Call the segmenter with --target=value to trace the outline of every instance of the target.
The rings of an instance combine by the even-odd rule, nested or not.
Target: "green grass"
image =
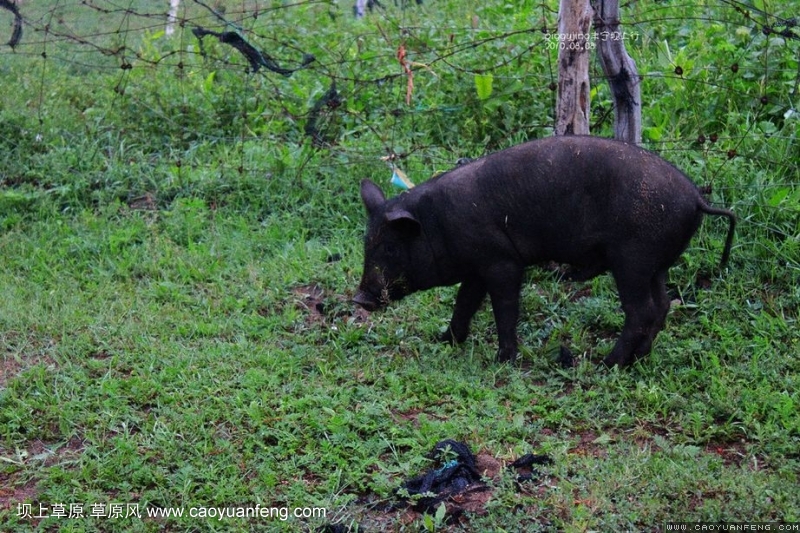
[[[186,35],[178,47],[154,34],[124,33],[125,43],[141,55],[131,71],[102,71],[99,67],[118,58],[87,54],[80,65],[65,59],[77,44],[53,41],[52,58],[43,60],[35,40],[3,55],[0,84],[6,104],[0,110],[0,530],[6,531],[308,531],[327,523],[360,524],[369,531],[658,531],[666,521],[800,521],[800,358],[800,289],[797,119],[783,117],[795,101],[796,50],[740,30],[730,51],[716,26],[691,20],[682,6],[652,13],[635,4],[631,15],[642,21],[673,15],[667,24],[637,26],[644,37],[634,45],[653,102],[645,110],[648,142],[702,183],[713,183],[713,202],[736,210],[740,222],[730,266],[716,272],[726,227],[709,218],[670,275],[675,304],[649,358],[623,372],[595,365],[612,346],[623,321],[613,281],[605,275],[588,283],[560,283],[553,272],[532,269],[523,290],[522,359],[518,365],[496,364],[494,323],[488,308],[479,313],[468,341],[456,349],[432,342],[448,323],[455,289],[441,288],[412,296],[379,314],[366,315],[349,304],[361,273],[363,216],[356,189],[365,175],[388,181],[387,149],[404,153],[401,164],[417,182],[458,159],[548,133],[552,100],[548,55],[523,51],[538,34],[513,35],[474,47],[466,44],[555,18],[537,6],[506,7],[443,2],[355,21],[344,14],[331,21],[327,3],[277,10],[247,24],[260,45],[314,52],[318,65],[284,79],[271,75],[245,76],[237,54],[208,41],[209,58],[164,52],[193,46]],[[484,460],[501,465],[490,473],[488,503],[459,517],[426,517],[392,507],[399,484],[431,466],[425,454],[446,437],[464,441]],[[92,518],[90,505],[112,503],[140,510],[234,508],[321,508],[327,516],[247,518]],[[315,147],[302,134],[308,111],[333,77],[346,100],[339,110],[326,109],[321,121],[332,146]],[[406,46],[426,67],[415,71],[415,104],[404,107],[406,79],[365,83],[397,72],[396,47],[403,39],[398,27],[407,25]],[[532,481],[520,484],[505,465],[527,452],[547,453],[554,460]],[[17,511],[23,505],[85,505],[84,518],[27,518]],[[472,70],[494,64],[494,96],[478,100]],[[555,361],[562,343],[577,354],[577,366],[564,370]],[[684,81],[669,75],[679,53],[690,59]],[[84,20],[86,36],[105,25],[98,13]],[[763,87],[770,87],[775,104],[753,106]],[[729,65],[733,53],[743,75],[702,65]],[[463,50],[441,62],[452,44],[440,20]],[[718,133],[718,143],[696,143],[700,133]],[[720,20],[727,12],[712,4],[705,9]],[[600,85],[597,105],[609,97]]]
[[[570,529],[651,529],[668,519],[727,520],[797,520],[798,375],[796,317],[797,292],[745,299],[757,286],[735,269],[698,294],[695,305],[674,309],[650,359],[627,372],[610,372],[594,367],[599,344],[608,347],[618,323],[614,290],[605,279],[594,282],[592,298],[568,301],[578,287],[557,285],[549,274],[535,274],[526,290],[525,356],[521,367],[493,364],[494,343],[489,313],[479,315],[475,334],[463,349],[445,348],[429,340],[446,324],[452,290],[416,296],[361,323],[346,302],[359,276],[358,227],[324,241],[268,238],[269,230],[252,219],[195,208],[181,216],[179,207],[163,213],[117,212],[66,217],[55,215],[4,234],[2,275],[4,367],[9,369],[2,396],[3,475],[11,488],[35,483],[35,502],[136,502],[143,506],[322,506],[333,520],[379,521],[400,528],[399,515],[382,516],[363,501],[389,498],[402,479],[427,467],[423,456],[439,439],[456,438],[503,461],[533,450],[550,454],[556,461],[536,487],[517,489],[506,474],[500,478],[487,514],[469,520],[476,529],[535,524]],[[574,370],[561,370],[552,360],[561,337],[590,353]],[[149,530],[156,522],[110,519],[78,522],[76,528]],[[217,527],[196,519],[166,523],[169,529]],[[5,512],[7,527],[23,527],[14,507]],[[292,531],[321,522],[289,520]],[[282,525],[273,520],[249,525],[268,529]],[[40,523],[44,528],[66,522],[51,518]],[[342,253],[342,261],[328,262],[330,253]],[[305,300],[323,303],[322,314]]]

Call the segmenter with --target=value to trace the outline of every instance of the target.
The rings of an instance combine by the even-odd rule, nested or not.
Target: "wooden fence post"
[[[593,12],[589,0],[561,0],[559,10],[558,34],[555,38],[559,47],[558,60],[559,72],[555,131],[556,135],[575,134],[589,134],[590,92],[589,73],[589,51],[592,44],[590,35]]]
[[[594,14],[594,26],[599,59],[611,89],[614,101],[615,119],[614,131],[616,139],[636,144],[641,144],[642,136],[640,82],[636,65],[625,49],[624,40],[624,33],[620,31],[619,8],[619,0],[593,0]]]

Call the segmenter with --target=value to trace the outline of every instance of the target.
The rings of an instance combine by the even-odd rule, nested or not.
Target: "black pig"
[[[728,217],[730,225],[720,266],[729,258],[736,220],[730,211],[708,207],[695,185],[680,171],[656,155],[634,145],[591,136],[560,136],[529,142],[493,154],[446,172],[388,201],[377,185],[366,179],[361,184],[361,195],[369,217],[365,241],[364,271],[354,302],[370,312],[416,291],[460,283],[452,319],[442,340],[458,344],[467,338],[470,321],[488,292],[498,331],[500,361],[514,360],[518,352],[516,330],[519,313],[519,297],[525,266],[551,261],[572,265],[574,279],[586,280],[610,270],[615,280],[625,315],[623,331],[612,351],[604,358],[604,364],[626,366],[650,352],[653,340],[664,324],[670,305],[665,286],[669,267],[675,263],[700,225],[704,213]]]

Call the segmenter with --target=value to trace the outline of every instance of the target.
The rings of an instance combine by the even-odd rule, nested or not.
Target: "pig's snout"
[[[358,290],[358,291],[352,300],[352,302],[360,306],[366,310],[370,312],[377,310],[381,306],[379,300],[367,292],[363,290]]]

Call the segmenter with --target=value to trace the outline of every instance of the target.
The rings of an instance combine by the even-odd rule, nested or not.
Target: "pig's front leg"
[[[458,344],[464,342],[468,334],[471,320],[481,305],[487,292],[486,286],[482,279],[478,278],[469,278],[462,282],[457,294],[453,315],[448,330],[441,335],[440,340],[452,344]]]
[[[502,362],[514,361],[518,355],[517,324],[519,316],[520,294],[523,275],[523,268],[511,263],[495,266],[490,273],[487,284],[497,328],[499,348],[497,354],[497,361]]]

